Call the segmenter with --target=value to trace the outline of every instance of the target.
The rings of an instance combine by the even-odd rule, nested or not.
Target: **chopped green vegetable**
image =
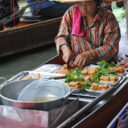
[[[70,82],[83,81],[84,81],[84,76],[83,78],[82,70],[78,68],[75,68],[72,73],[68,74],[66,74],[66,78],[65,82],[67,83]]]
[[[109,67],[109,63],[107,61],[103,60],[99,62],[97,62],[97,63],[100,69],[101,68],[108,68]]]
[[[84,85],[85,86],[83,86],[80,88],[80,92],[82,92],[86,89],[89,89],[91,86],[91,82],[88,80],[87,80]]]
[[[114,71],[111,71],[107,69],[103,68],[99,68],[98,72],[97,73],[93,75],[93,82],[98,83],[99,83],[99,80],[101,76],[115,75],[116,75],[118,74]]]
[[[109,64],[107,61],[103,60],[99,62],[97,62],[97,66],[98,64],[99,68],[103,68],[114,67],[116,64],[113,62]]]

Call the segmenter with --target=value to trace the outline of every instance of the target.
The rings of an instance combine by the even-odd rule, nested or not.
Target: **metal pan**
[[[33,109],[40,110],[44,110],[48,111],[55,108],[62,106],[65,101],[67,96],[70,94],[70,90],[68,86],[69,85],[67,85],[63,83],[60,83],[65,87],[66,91],[65,89],[65,94],[60,96],[56,98],[56,100],[45,102],[26,102],[17,100],[18,97],[22,90],[29,84],[33,82],[37,81],[37,79],[29,79],[27,80],[21,80],[8,83],[4,84],[4,87],[3,84],[0,88],[0,95],[1,101],[3,105],[7,105],[21,108]],[[56,89],[56,86],[55,88],[53,87],[52,89]],[[60,81],[55,81],[58,82]]]

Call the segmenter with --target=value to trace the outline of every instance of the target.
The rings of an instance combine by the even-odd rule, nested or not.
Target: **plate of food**
[[[84,91],[95,93],[102,93],[109,89],[111,86],[111,84],[95,83],[90,83],[88,80],[80,90],[82,91],[86,90]]]
[[[89,89],[84,89],[87,91],[95,92],[93,91],[97,92],[101,92],[99,93],[104,92],[112,86],[109,84],[103,84],[99,83],[101,84],[93,83],[92,83]]]
[[[110,75],[106,76],[101,76],[99,79],[100,83],[105,83],[108,84],[106,83],[110,84],[114,84],[118,83],[118,81],[122,78],[119,76],[113,75]]]
[[[54,73],[44,72],[30,71],[29,71],[28,75],[24,76],[25,77],[20,78],[20,80],[33,79],[41,79],[39,78],[46,79],[62,79],[66,77],[64,74]]]
[[[67,64],[62,65],[61,67],[54,71],[54,73],[67,74],[69,74],[73,72],[74,68],[69,67]]]

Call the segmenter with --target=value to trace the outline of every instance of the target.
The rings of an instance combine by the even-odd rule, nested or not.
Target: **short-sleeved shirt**
[[[93,23],[91,26],[87,26],[86,21],[86,17],[84,16],[82,16],[82,22],[83,22],[82,26],[84,30],[85,35],[83,37],[74,35],[72,35],[72,23],[73,15],[75,10],[75,6],[72,6],[72,7],[68,9],[66,13],[64,15],[61,22],[58,34],[55,39],[57,50],[59,54],[60,50],[60,46],[64,44],[68,45],[75,54],[79,54],[79,53],[87,51],[91,49],[93,49],[97,55],[99,60],[106,59],[104,60],[109,60],[113,58],[117,57],[118,49],[119,49],[120,33],[120,29],[117,21],[113,13],[105,8],[101,8],[98,12],[93,21]]]

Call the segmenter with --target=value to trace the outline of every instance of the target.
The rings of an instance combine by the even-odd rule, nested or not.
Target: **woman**
[[[98,0],[79,0],[76,4],[67,10],[62,19],[58,34],[55,39],[57,50],[59,54],[62,53],[64,62],[69,64],[72,59],[74,58],[73,66],[76,66],[81,68],[87,65],[101,60],[105,60],[109,61],[115,59],[117,56],[120,38],[120,31],[119,26],[114,16],[111,11],[110,11],[105,8],[101,8],[101,2]]]

